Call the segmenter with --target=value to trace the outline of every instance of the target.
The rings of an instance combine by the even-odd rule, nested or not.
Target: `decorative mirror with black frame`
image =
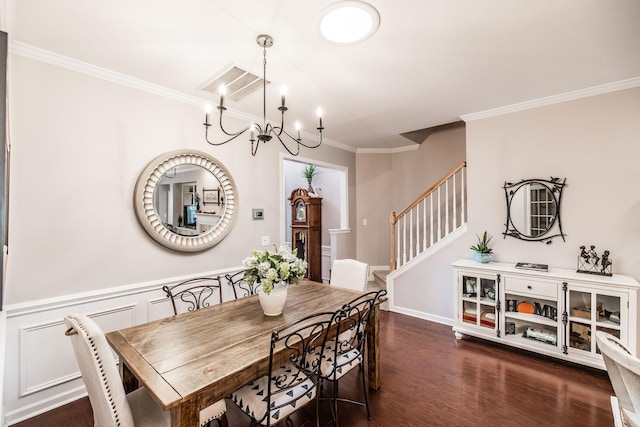
[[[503,235],[513,237],[527,241],[536,241],[551,244],[554,237],[561,237],[565,242],[565,234],[563,233],[560,214],[560,209],[563,189],[566,184],[566,179],[552,177],[548,180],[542,179],[526,179],[516,183],[505,182],[504,187],[507,206],[507,216],[506,229]]]
[[[168,248],[182,252],[197,252],[213,247],[227,235],[235,223],[237,212],[237,188],[229,172],[219,161],[205,153],[192,150],[179,150],[164,154],[151,161],[138,178],[134,194],[134,206],[139,221],[145,230],[155,241]]]

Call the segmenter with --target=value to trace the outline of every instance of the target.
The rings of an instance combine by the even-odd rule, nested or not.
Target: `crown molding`
[[[14,54],[76,72],[93,77],[154,94],[180,102],[192,105],[205,107],[203,106],[208,102],[204,99],[192,96],[155,84],[101,67],[75,59],[19,42],[11,42],[9,48],[9,53]]]
[[[205,106],[211,102],[206,99],[197,97],[140,79],[105,68],[101,67],[30,45],[18,42],[9,42],[9,53],[73,71],[96,78],[149,93],[186,104],[200,107],[204,111]],[[229,108],[224,114],[240,120],[251,122],[260,122],[263,118]],[[349,152],[356,152],[356,148],[328,138],[323,138],[323,144]],[[318,142],[318,136],[308,132],[302,131],[303,138]]]
[[[506,106],[459,116],[463,121],[468,122],[512,113],[565,102],[608,93],[633,88],[640,86],[640,77],[633,78],[569,92]]]
[[[421,144],[415,144],[413,145],[405,146],[393,148],[385,149],[387,148],[361,148],[357,149],[356,154],[394,154],[398,153],[418,150]]]

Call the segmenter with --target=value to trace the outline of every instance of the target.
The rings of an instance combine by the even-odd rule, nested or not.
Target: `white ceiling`
[[[398,134],[460,120],[460,116],[640,76],[640,0],[369,0],[381,15],[379,32],[361,44],[340,47],[323,41],[317,29],[320,12],[335,0],[109,0],[6,0],[4,21],[12,41],[47,50],[215,103],[214,96],[198,88],[233,62],[262,75],[262,51],[255,41],[257,34],[266,33],[274,37],[275,45],[267,51],[267,79],[275,83],[268,87],[267,115],[277,119],[280,85],[287,84],[288,125],[298,119],[309,132],[316,127],[315,109],[321,105],[324,111],[325,137],[358,148],[392,148],[414,144]],[[229,108],[262,117],[262,90],[237,103],[228,102]],[[202,117],[194,118],[194,126],[200,126]]]

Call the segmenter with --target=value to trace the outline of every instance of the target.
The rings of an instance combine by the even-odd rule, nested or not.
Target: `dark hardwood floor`
[[[609,400],[612,390],[606,372],[565,363],[474,339],[456,340],[450,327],[394,313],[381,312],[382,389],[369,394],[373,421],[367,421],[365,409],[353,406],[341,406],[340,419],[341,425],[346,427],[371,426],[572,426],[591,427],[613,426],[613,420]],[[19,427],[92,427],[91,405],[86,398],[15,425]],[[340,390],[343,395],[360,398],[359,374],[354,371],[344,378]],[[290,417],[294,426],[312,426],[315,422],[314,405],[309,405]],[[228,417],[230,426],[249,427],[250,421],[228,400]],[[322,425],[331,425],[331,414],[325,401],[321,406]]]

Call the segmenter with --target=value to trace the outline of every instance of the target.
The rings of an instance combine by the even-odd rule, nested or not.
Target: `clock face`
[[[300,200],[296,205],[296,209],[295,220],[298,222],[305,222],[306,220],[306,211],[304,203]]]

